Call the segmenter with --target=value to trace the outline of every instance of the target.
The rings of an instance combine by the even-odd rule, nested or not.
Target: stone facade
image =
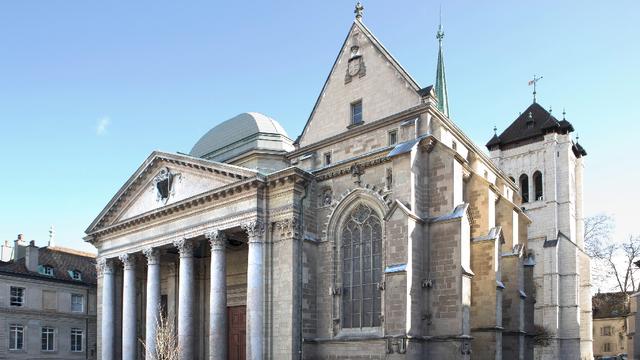
[[[231,160],[225,163],[179,154],[153,152],[88,228],[86,240],[98,248],[101,272],[98,281],[99,355],[102,360],[142,357],[143,346],[131,347],[137,337],[151,344],[154,332],[143,318],[165,310],[167,318],[177,324],[181,356],[191,359],[249,358],[254,359],[471,359],[531,359],[534,353],[528,337],[533,317],[535,267],[529,248],[528,225],[532,222],[521,208],[517,186],[440,110],[432,87],[420,88],[357,17],[294,150],[278,153],[262,148],[252,149],[252,155],[279,161],[270,172]],[[246,319],[238,334],[236,318]],[[145,254],[157,252],[153,265]],[[239,308],[245,318],[233,316]],[[215,147],[201,153],[217,153]],[[162,306],[156,307],[158,293]]]
[[[13,256],[6,262],[0,262],[0,359],[56,359],[65,360],[97,358],[95,260],[93,256],[63,248],[53,247],[38,248],[33,243],[26,245],[20,235],[11,252]],[[71,274],[75,271],[81,274],[72,279]],[[50,267],[52,272],[45,272],[44,267]]]

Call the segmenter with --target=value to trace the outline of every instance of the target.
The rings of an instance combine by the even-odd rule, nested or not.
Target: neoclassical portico
[[[156,352],[156,326],[161,309],[160,300],[162,252],[178,251],[178,278],[177,341],[181,359],[195,359],[200,358],[194,345],[199,320],[194,316],[197,283],[195,273],[195,248],[206,247],[207,239],[210,249],[209,323],[209,359],[226,359],[228,355],[227,282],[227,256],[228,238],[224,230],[217,227],[203,232],[203,236],[177,239],[169,245],[145,248],[141,251],[122,254],[115,258],[101,258],[98,264],[102,279],[102,344],[101,355],[103,360],[117,359],[115,354],[122,353],[122,359],[137,359],[136,308],[137,296],[136,281],[136,272],[145,270],[139,268],[139,264],[146,263],[146,297],[145,306],[146,312],[145,338],[146,359],[154,359]],[[263,246],[265,239],[265,228],[264,221],[256,218],[239,224],[234,228],[243,230],[247,242],[239,246],[247,246],[248,257],[246,297],[247,314],[246,319],[247,338],[246,345],[246,358],[251,359],[263,359],[264,328],[264,259]],[[115,272],[122,272],[122,304],[121,308],[122,336],[122,347],[120,352],[113,348],[116,344],[114,326],[117,321],[115,291]]]

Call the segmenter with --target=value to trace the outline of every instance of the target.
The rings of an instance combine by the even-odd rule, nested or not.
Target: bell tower
[[[591,358],[592,352],[590,274],[590,259],[584,251],[583,188],[584,159],[587,154],[584,148],[572,138],[573,126],[564,116],[560,121],[536,102],[534,97],[534,102],[508,127],[500,135],[496,133],[486,145],[495,164],[518,185],[522,202],[521,206],[532,221],[528,233],[529,252],[535,260],[534,281],[536,285],[534,322],[554,335],[554,339],[547,347],[536,347],[534,351],[544,359],[567,358]]]

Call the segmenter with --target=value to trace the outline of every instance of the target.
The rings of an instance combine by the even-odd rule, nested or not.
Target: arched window
[[[525,203],[529,202],[529,182],[528,177],[525,173],[520,176],[519,182],[521,193],[522,198],[522,202]]]
[[[510,176],[509,179],[515,184],[516,183],[515,178]]]
[[[543,181],[542,174],[540,171],[536,171],[533,175],[535,199],[537,201],[543,200]]]
[[[342,269],[341,273],[343,286],[342,299],[342,328],[352,328],[357,329],[371,327],[379,327],[381,323],[381,296],[379,285],[381,281],[382,265],[381,251],[382,247],[382,225],[379,216],[369,207],[360,203],[348,216],[341,229],[341,251]]]

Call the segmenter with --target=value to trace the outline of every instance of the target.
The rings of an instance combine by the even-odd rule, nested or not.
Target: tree
[[[627,239],[622,241],[614,241],[611,235],[614,228],[614,218],[604,214],[599,214],[585,219],[585,250],[593,260],[592,267],[592,277],[599,290],[602,286],[607,291],[616,291],[629,294],[640,291],[640,282],[636,277],[638,268],[634,263],[640,260],[640,236],[631,236]]]
[[[155,356],[151,359],[156,360],[179,360],[179,348],[174,323],[166,318],[160,313],[157,320],[156,339],[156,351]],[[146,352],[146,344],[141,340],[145,349]]]

